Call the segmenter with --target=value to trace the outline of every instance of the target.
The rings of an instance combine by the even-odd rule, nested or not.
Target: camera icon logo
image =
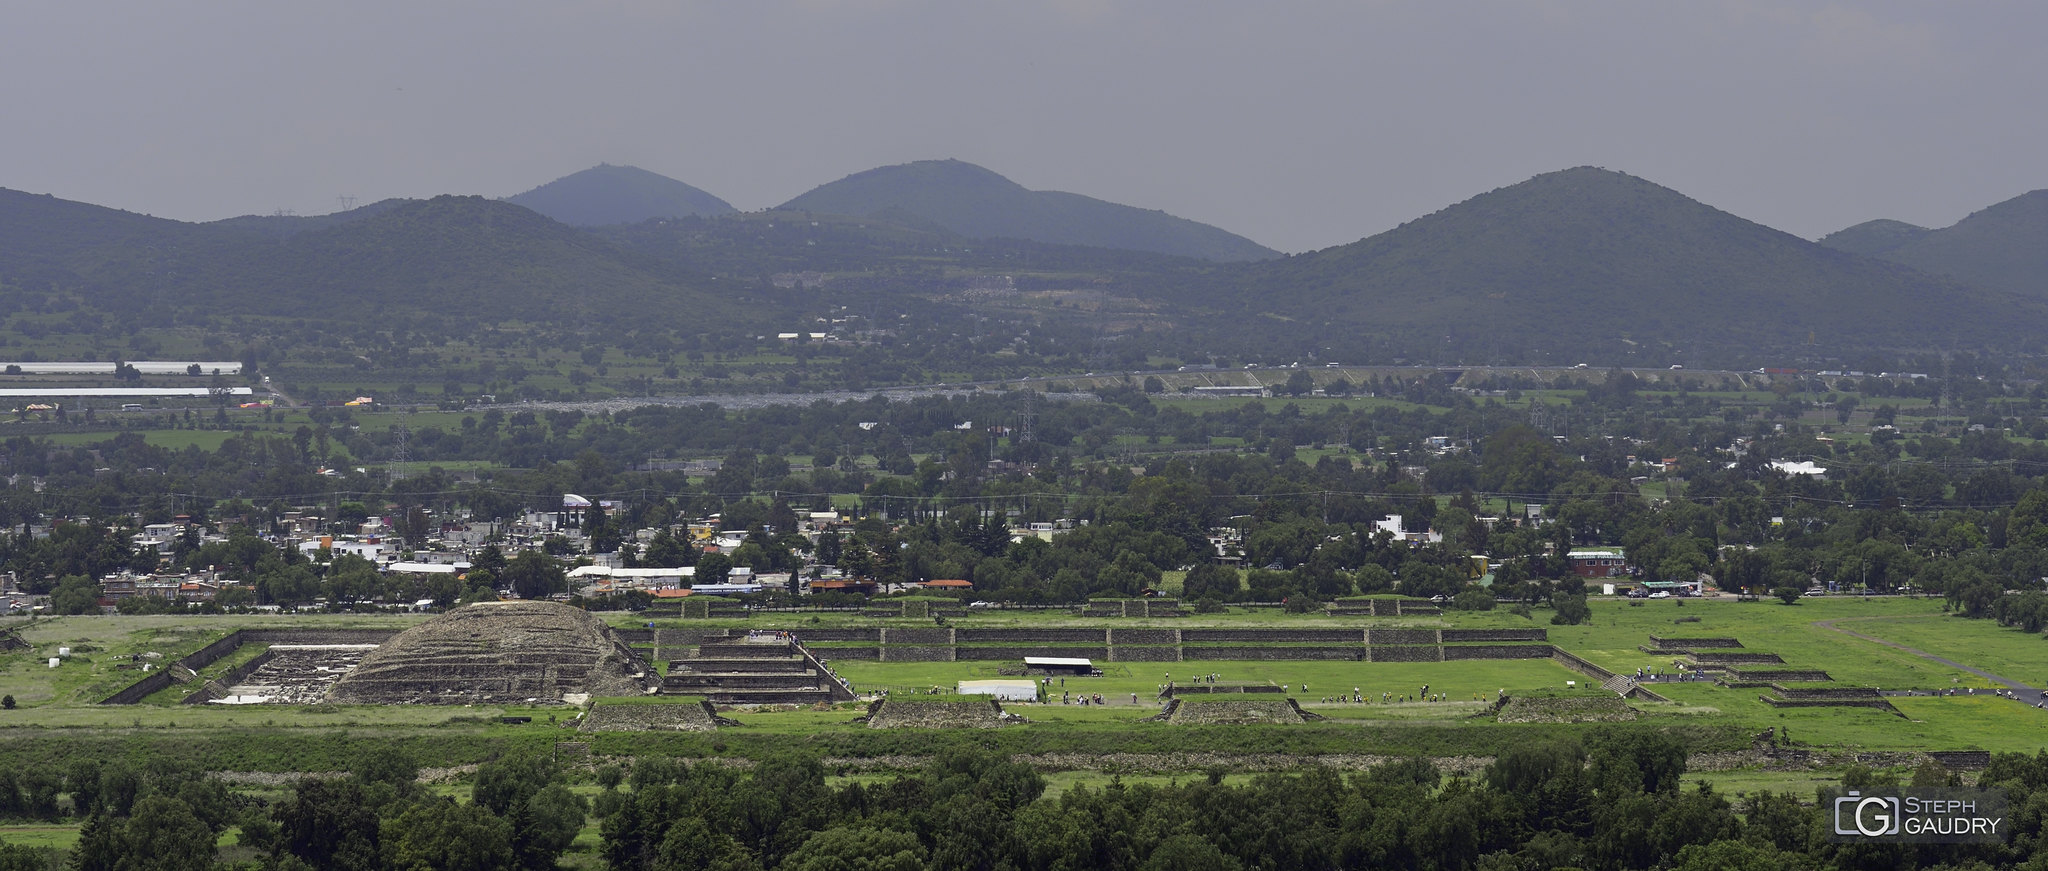
[[[1856,791],[1849,791],[1846,796],[1836,798],[1834,804],[1834,832],[1838,835],[1859,835],[1872,838],[1899,834],[1902,829],[1902,806],[1899,798],[1894,796],[1862,796]]]

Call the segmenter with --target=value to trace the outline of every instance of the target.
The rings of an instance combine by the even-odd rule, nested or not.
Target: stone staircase
[[[824,670],[815,657],[794,642],[779,639],[705,642],[690,657],[672,660],[659,692],[669,695],[701,695],[714,704],[808,704],[852,700],[854,694],[837,678]]]

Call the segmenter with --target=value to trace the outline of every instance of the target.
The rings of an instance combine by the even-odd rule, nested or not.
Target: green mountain
[[[1227,231],[1153,210],[1139,209],[1069,193],[1029,190],[984,168],[956,160],[936,160],[872,169],[816,188],[782,205],[779,209],[854,216],[883,215],[900,224],[930,223],[962,236],[977,239],[1010,238],[1060,244],[1146,251],[1217,261],[1259,260],[1275,257],[1279,253]]]
[[[444,327],[515,321],[594,326],[729,324],[752,321],[734,295],[715,296],[701,288],[703,279],[684,266],[644,256],[516,205],[477,197],[442,196],[427,200],[389,201],[347,213],[346,218],[259,219],[193,224],[156,219],[80,203],[0,191],[0,283],[9,291],[64,291],[103,311],[125,316],[174,315],[183,320],[229,315],[311,318],[338,325],[362,325],[429,318]]]
[[[1825,246],[1869,257],[1883,257],[1889,252],[1914,242],[1936,231],[1903,222],[1887,219],[1878,219],[1859,224],[1828,235],[1817,241]]]
[[[2037,190],[1983,209],[1945,229],[1925,231],[1874,254],[1931,274],[1948,276],[1977,287],[2000,290],[2038,299],[2048,299],[2048,190]],[[1837,236],[1853,233],[1867,224],[1842,231],[1822,241],[1830,245]]]
[[[1315,330],[1376,334],[1415,347],[1454,345],[1464,355],[1555,349],[1557,354],[1654,342],[1685,350],[1780,349],[1818,344],[1827,347],[1941,347],[2015,344],[2048,324],[2041,305],[1999,293],[1972,289],[1893,264],[1828,248],[1712,208],[1666,188],[1621,173],[1585,167],[1550,173],[1490,192],[1354,244],[1219,272],[1212,280],[1190,286],[1190,301],[1249,337]]]
[[[721,215],[736,212],[735,208],[722,199],[690,185],[636,167],[601,164],[506,199],[568,225],[588,227],[638,223],[650,219]]]

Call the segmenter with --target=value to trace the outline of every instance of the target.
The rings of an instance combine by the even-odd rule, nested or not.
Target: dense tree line
[[[598,853],[614,871],[689,869],[990,869],[1447,869],[1728,869],[2009,867],[2039,861],[2048,845],[2035,805],[2048,796],[2048,754],[1995,755],[1978,784],[2008,791],[2012,836],[2000,845],[1839,844],[1828,837],[1832,799],[1848,790],[1956,785],[1955,777],[1932,762],[1913,771],[1905,784],[1857,767],[1810,798],[1768,791],[1726,796],[1704,784],[1684,784],[1685,751],[1676,740],[1653,731],[1615,729],[1520,743],[1471,776],[1448,775],[1419,757],[1348,774],[1314,765],[1293,772],[1226,779],[1221,771],[1166,785],[1112,783],[1047,796],[1043,775],[1006,757],[969,748],[943,750],[920,770],[834,784],[813,758],[772,758],[747,771],[714,762],[648,757],[575,775],[539,758],[509,757],[481,766],[462,801],[423,790],[410,760],[390,753],[367,754],[344,778],[311,778],[266,804],[170,764],[144,770],[82,762],[25,788],[15,776],[0,781],[0,815],[54,818],[61,801],[86,820],[69,868],[203,869],[216,867],[215,837],[236,825],[253,869],[550,869],[593,816],[603,832]],[[43,868],[39,851],[0,846],[0,868]],[[594,801],[569,788],[572,776],[595,785]]]

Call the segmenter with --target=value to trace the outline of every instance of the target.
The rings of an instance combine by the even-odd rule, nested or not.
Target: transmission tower
[[[1016,444],[1024,444],[1035,440],[1035,434],[1033,430],[1033,424],[1035,417],[1033,410],[1033,402],[1036,397],[1036,393],[1028,388],[1024,391],[1023,402],[1023,409],[1020,413],[1018,430],[1013,440]]]
[[[402,479],[405,475],[404,467],[409,461],[408,437],[409,432],[403,423],[395,425],[392,429],[393,445],[392,457],[389,473],[390,480],[394,481]]]
[[[357,197],[352,195],[341,195],[337,197],[337,202],[339,207],[338,211],[342,212],[346,212],[354,209],[357,202]]]

